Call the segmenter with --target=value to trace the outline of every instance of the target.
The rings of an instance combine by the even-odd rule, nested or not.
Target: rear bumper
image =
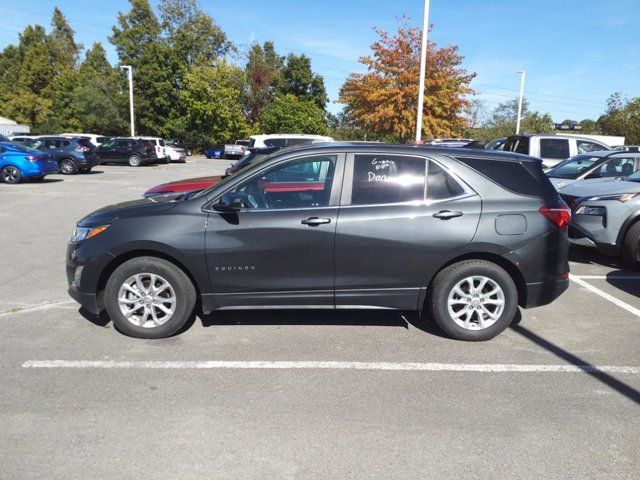
[[[531,283],[526,284],[526,301],[523,307],[528,308],[538,307],[552,303],[555,300],[564,292],[569,288],[569,278],[553,282]]]

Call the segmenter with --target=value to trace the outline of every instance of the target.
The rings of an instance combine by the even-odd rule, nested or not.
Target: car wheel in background
[[[636,265],[640,259],[640,221],[631,226],[626,233],[621,248],[621,255],[624,262],[629,265]]]
[[[141,158],[137,155],[131,155],[128,160],[129,165],[134,167],[138,167],[142,165],[142,163]]]
[[[65,175],[69,175],[76,174],[78,170],[78,168],[76,164],[73,160],[69,159],[62,159],[59,163],[59,172]]]
[[[434,280],[427,301],[432,317],[443,331],[454,339],[470,341],[481,341],[491,339],[506,329],[514,319],[517,312],[518,294],[514,281],[504,269],[494,263],[483,260],[466,260],[449,266],[438,273]]]
[[[9,165],[2,168],[0,172],[0,177],[4,183],[13,184],[19,184],[22,180],[22,176],[19,170],[13,166]]]
[[[192,316],[196,301],[196,291],[189,277],[177,266],[165,260],[154,257],[139,257],[127,261],[115,269],[107,281],[105,292],[105,305],[109,316],[118,330],[132,337],[152,339],[168,337],[178,332]]]

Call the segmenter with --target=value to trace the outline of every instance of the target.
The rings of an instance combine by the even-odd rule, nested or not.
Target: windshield
[[[578,156],[565,160],[549,171],[547,172],[547,176],[554,178],[573,179],[577,178],[591,168],[601,157],[597,157],[585,155],[578,155]]]

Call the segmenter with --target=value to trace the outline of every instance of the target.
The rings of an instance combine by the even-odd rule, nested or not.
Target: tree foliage
[[[607,108],[605,113],[597,120],[597,124],[604,135],[624,136],[626,144],[636,145],[640,144],[640,96],[630,100],[626,98],[620,93],[614,93],[607,101]]]
[[[404,141],[408,140],[415,134],[416,118],[415,110],[418,100],[421,41],[422,32],[420,28],[410,26],[404,21],[393,35],[382,29],[374,29],[380,38],[371,45],[372,55],[360,58],[360,62],[367,67],[367,73],[352,73],[340,90],[340,101],[344,104],[348,117],[367,130],[382,134],[391,134]],[[463,59],[456,46],[438,47],[430,41],[428,46],[424,106],[423,134],[428,138],[460,135],[467,125],[463,113],[469,102],[468,96],[474,92],[469,85],[475,74],[469,73],[460,66]]]
[[[314,102],[310,100],[299,98],[292,94],[278,95],[273,103],[263,110],[260,115],[260,122],[261,128],[264,133],[292,133],[325,134],[327,130],[324,117],[324,111]]]
[[[518,99],[515,98],[499,104],[484,121],[482,121],[478,127],[470,131],[469,135],[480,140],[486,141],[515,134],[517,120],[518,104]],[[520,131],[523,133],[552,133],[554,130],[553,121],[550,114],[530,110],[528,101],[525,97],[523,100],[521,118],[521,126]]]

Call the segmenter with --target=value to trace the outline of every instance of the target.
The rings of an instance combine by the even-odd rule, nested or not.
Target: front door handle
[[[305,225],[312,226],[317,226],[323,224],[327,224],[331,222],[332,221],[328,218],[310,217],[309,218],[302,220],[301,223]]]
[[[434,214],[433,213],[433,217],[438,218],[444,220],[453,219],[451,218],[461,217],[464,213],[460,211],[455,211],[443,210]]]

